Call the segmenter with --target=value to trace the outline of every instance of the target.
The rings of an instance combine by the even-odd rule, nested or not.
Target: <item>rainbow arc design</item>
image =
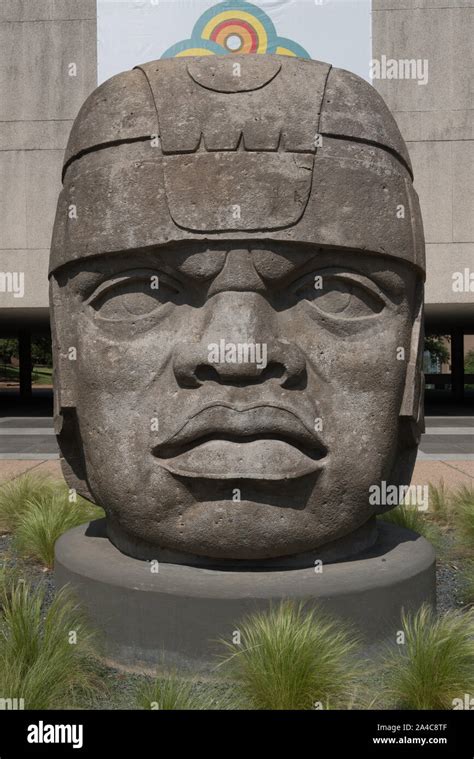
[[[242,0],[226,0],[208,9],[200,16],[193,29],[191,38],[177,43],[166,50],[161,58],[209,55],[242,54],[266,54],[273,53],[294,57],[311,58],[306,50],[301,46],[291,40],[278,36],[274,24],[267,14],[260,7]]]

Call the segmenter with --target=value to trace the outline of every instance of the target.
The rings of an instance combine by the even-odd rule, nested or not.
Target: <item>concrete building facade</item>
[[[24,272],[24,296],[16,298],[13,292],[0,292],[0,323],[3,334],[26,327],[40,327],[49,323],[47,268],[52,229],[58,194],[60,190],[62,161],[70,129],[81,104],[96,85],[96,33],[95,0],[2,0],[0,7],[0,272]]]
[[[72,122],[85,98],[96,86],[97,72],[96,0],[2,0],[0,7],[0,272],[3,276],[0,298],[0,335],[20,337],[20,353],[23,358],[23,391],[28,392],[28,347],[31,331],[39,332],[49,327],[47,265],[63,155]],[[474,329],[474,281],[474,85],[474,0],[372,0],[372,52],[374,59],[428,61],[428,80],[422,85],[416,79],[382,78],[373,80],[394,114],[409,149],[423,214],[427,247],[426,331],[451,336],[452,391],[461,399],[465,382],[474,380],[463,376],[464,340],[468,344]],[[24,272],[24,291],[21,298],[7,275]],[[455,285],[456,273],[464,280],[464,290]]]
[[[374,0],[372,18],[373,57],[377,58],[428,61],[428,82],[420,85],[415,80],[397,79],[379,79],[375,84],[394,114],[408,147],[414,171],[415,185],[420,198],[425,230],[427,265],[425,324],[426,331],[450,336],[452,393],[458,400],[463,397],[465,384],[474,383],[474,378],[464,374],[464,357],[471,345],[474,328],[474,169],[474,2],[470,0]],[[446,378],[428,375],[428,383],[445,384]]]

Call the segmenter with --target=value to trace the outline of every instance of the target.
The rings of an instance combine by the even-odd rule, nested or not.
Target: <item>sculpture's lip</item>
[[[227,403],[214,403],[201,409],[188,420],[173,434],[154,446],[153,455],[161,457],[173,456],[182,451],[186,446],[197,445],[205,437],[211,436],[225,438],[230,436],[246,438],[270,437],[279,438],[294,445],[307,449],[310,456],[318,455],[319,459],[328,452],[317,432],[313,431],[294,410],[273,404],[254,404],[239,408]]]
[[[213,479],[226,479],[286,480],[298,478],[315,472],[323,467],[321,452],[304,450],[302,447],[280,437],[266,436],[267,437],[206,435],[192,445],[184,446],[174,454],[166,457],[158,456],[160,464],[172,473],[185,477]]]
[[[294,411],[273,405],[256,405],[238,409],[226,404],[214,404],[197,413],[176,433],[162,443],[155,446],[152,452],[162,466],[174,473],[192,477],[205,477],[219,479],[246,478],[267,480],[290,479],[303,476],[320,469],[327,450],[317,435],[298,416]]]

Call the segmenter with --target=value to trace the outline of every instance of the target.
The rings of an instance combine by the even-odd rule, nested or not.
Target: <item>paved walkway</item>
[[[468,460],[474,461],[474,417],[464,416],[451,417],[429,416],[426,419],[426,431],[421,440],[418,460],[441,460],[445,461]]]
[[[0,460],[17,459],[57,459],[59,454],[54,432],[52,419],[48,417],[2,417],[0,421]]]
[[[422,438],[412,482],[416,484],[436,483],[442,480],[449,487],[474,484],[474,417],[464,416],[429,416],[426,420],[426,432]],[[58,450],[51,416],[33,417],[0,417],[0,480],[11,479],[26,471],[45,472],[60,476],[61,472],[58,456]]]

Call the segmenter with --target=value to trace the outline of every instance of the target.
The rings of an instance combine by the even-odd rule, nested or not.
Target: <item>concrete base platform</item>
[[[435,604],[435,555],[431,544],[415,533],[383,522],[379,522],[379,537],[375,547],[351,560],[332,564],[301,569],[275,570],[224,571],[161,563],[158,568],[151,562],[137,560],[120,553],[105,536],[103,519],[68,531],[56,543],[55,577],[59,587],[69,583],[89,612],[93,624],[104,632],[107,658],[119,666],[148,669],[157,664],[204,671],[217,662],[213,656],[219,649],[215,639],[222,637],[230,640],[242,617],[253,611],[267,609],[271,603],[288,598],[306,601],[310,607],[317,605],[355,625],[368,644],[384,640],[393,640],[400,627],[401,609],[415,610],[424,602]]]

